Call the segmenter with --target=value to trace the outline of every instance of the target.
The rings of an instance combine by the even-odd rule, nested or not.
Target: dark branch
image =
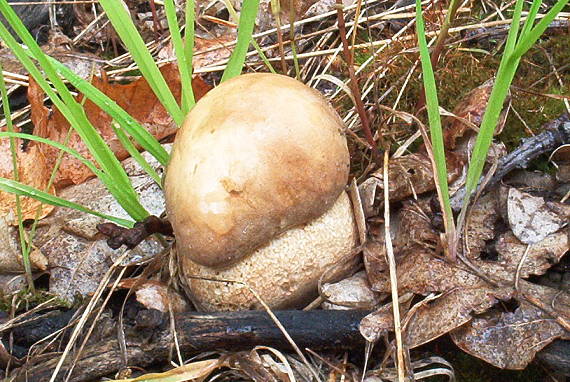
[[[527,167],[531,161],[541,155],[552,151],[564,144],[570,143],[570,115],[566,113],[546,124],[542,133],[532,137],[523,139],[521,144],[518,148],[501,159],[494,175],[486,185],[487,187],[497,183],[505,177],[510,172],[515,169]],[[451,200],[451,205],[454,211],[458,211],[461,209],[465,195],[465,188],[463,187],[455,193]]]
[[[191,312],[182,313],[176,316],[175,324],[178,341],[184,356],[220,349],[247,350],[257,345],[264,345],[284,350],[290,350],[289,343],[265,311],[245,311],[239,312],[210,314]],[[282,311],[275,314],[299,347],[303,349],[309,347],[314,350],[330,349],[334,350],[355,348],[364,344],[364,340],[359,331],[360,320],[369,312],[354,310],[339,311],[327,310],[316,310],[312,311]],[[147,320],[139,318],[152,311],[141,310],[137,316],[135,325],[126,330],[127,356],[128,364],[143,367],[153,364],[166,362],[171,354],[174,341],[168,323],[168,314],[162,314],[162,321],[153,327],[148,327]],[[116,372],[123,367],[121,353],[117,338],[106,338],[91,345],[84,350],[79,360],[74,366],[70,382],[92,381]],[[14,371],[14,382],[32,381],[37,382],[48,382],[60,357],[59,353],[35,365],[31,362]],[[68,372],[73,355],[69,355],[56,380],[62,380]]]

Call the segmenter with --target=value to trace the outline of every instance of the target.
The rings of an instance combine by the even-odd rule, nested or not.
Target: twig
[[[290,350],[291,346],[284,338],[283,333],[265,311],[245,311],[226,313],[208,313],[186,312],[175,315],[175,323],[182,353],[186,355],[222,349],[245,350],[260,344]],[[312,311],[283,311],[274,313],[300,348],[309,347],[314,350],[319,349],[348,349],[361,346],[365,343],[359,331],[359,322],[369,311],[351,310],[347,311],[316,310]],[[142,367],[167,361],[172,343],[172,333],[169,327],[168,313],[164,313],[162,322],[152,329],[152,337],[148,337],[149,328],[138,327],[137,320],[127,333],[127,355],[129,364],[136,364]],[[71,375],[70,382],[92,381],[116,372],[123,366],[117,339],[107,337],[98,342],[88,345],[75,366],[75,372]],[[32,381],[37,382],[47,381],[57,363],[57,356],[33,365],[31,361],[12,374],[14,382]],[[72,361],[66,361],[62,366],[61,373],[67,372]]]
[[[532,160],[542,154],[552,151],[561,145],[570,143],[570,115],[566,113],[543,126],[543,132],[533,137],[524,139],[518,148],[501,159],[494,176],[490,179],[486,185],[489,186],[497,183],[507,175],[511,171],[518,168],[526,168]],[[451,199],[451,206],[454,211],[459,211],[462,207],[465,194],[465,188],[463,187],[455,193]],[[482,176],[479,187],[481,187]]]
[[[149,216],[142,222],[137,222],[133,228],[129,229],[121,227],[113,223],[106,223],[98,224],[96,228],[102,234],[108,237],[107,243],[110,248],[117,249],[124,245],[131,250],[146,238],[153,234],[158,233],[169,236],[173,236],[172,227],[168,221],[159,218],[155,216]]]
[[[352,62],[350,48],[347,40],[343,6],[342,0],[336,0],[339,31],[343,47],[343,52],[348,68],[350,83],[349,83],[353,95],[355,99],[355,106],[361,120],[363,130],[367,141],[372,151],[373,156],[377,157],[377,146],[370,128],[370,125],[368,117],[362,101],[362,97],[355,74]]]

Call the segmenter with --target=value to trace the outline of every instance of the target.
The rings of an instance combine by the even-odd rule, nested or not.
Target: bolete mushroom
[[[349,252],[354,245],[356,235],[350,202],[344,190],[349,172],[349,155],[341,119],[325,98],[316,91],[289,77],[272,74],[246,74],[225,82],[211,91],[196,104],[176,136],[165,180],[167,211],[176,239],[176,248],[180,273],[192,299],[203,310],[235,310],[256,307],[256,299],[243,285],[207,281],[199,278],[227,279],[242,281],[253,287],[270,306],[277,308],[294,306],[316,292],[317,279],[327,268]]]

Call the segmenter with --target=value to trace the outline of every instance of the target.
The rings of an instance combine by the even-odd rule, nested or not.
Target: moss
[[[564,86],[560,86],[556,77],[552,72],[552,66],[559,68],[570,62],[570,35],[558,34],[541,40],[524,56],[514,80],[512,90],[512,104],[521,119],[511,112],[502,133],[498,139],[506,144],[508,151],[512,150],[518,146],[521,138],[540,131],[543,124],[559,116],[565,110],[562,100],[540,94],[570,94],[570,67],[559,72]],[[494,55],[484,53],[477,49],[470,50],[448,49],[442,56],[435,72],[440,106],[451,111],[462,98],[471,90],[496,75],[501,58],[500,54]],[[378,94],[381,94],[394,84],[398,84],[409,69],[416,58],[416,54],[400,54],[390,66],[387,76],[378,83]],[[410,81],[398,105],[397,110],[414,112],[422,85],[419,68]],[[392,92],[382,103],[391,106],[396,100],[397,92]],[[391,131],[389,135],[400,136]],[[528,129],[520,120],[525,120]],[[548,53],[552,60],[551,64],[547,55]],[[389,57],[390,51],[385,56]]]
[[[570,61],[570,35],[555,36],[536,45],[523,59],[516,77],[513,83],[514,87],[513,96],[513,107],[520,116],[520,119],[514,113],[510,114],[505,127],[499,138],[511,149],[517,146],[522,138],[540,132],[543,124],[557,117],[565,111],[564,103],[558,99],[541,95],[542,94],[570,95],[570,67],[559,73],[564,86],[561,87],[556,76],[552,73],[552,65],[557,68],[561,67]],[[552,58],[552,64],[548,61],[547,53]],[[521,120],[525,122],[527,127]]]
[[[0,294],[0,311],[8,312],[12,312],[14,301],[19,301],[17,312],[22,311],[27,311],[33,307],[41,304],[53,299],[54,295],[43,290],[36,290],[34,294],[25,288],[14,295],[8,295]],[[67,302],[58,298],[57,298],[52,302],[51,306],[58,306],[66,308],[70,308],[72,306]]]

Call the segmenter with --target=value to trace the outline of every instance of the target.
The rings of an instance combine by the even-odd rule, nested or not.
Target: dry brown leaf
[[[472,218],[468,227],[471,242],[479,244],[472,246],[471,267],[458,263],[451,263],[437,255],[435,243],[439,234],[434,229],[426,212],[427,201],[407,202],[399,212],[399,223],[395,242],[399,294],[412,293],[423,295],[434,293],[441,294],[436,298],[430,298],[430,302],[421,302],[411,309],[406,328],[406,338],[408,346],[413,347],[418,346],[442,335],[471,320],[473,313],[482,313],[491,307],[499,300],[507,300],[516,296],[515,281],[529,276],[543,274],[553,264],[557,263],[568,250],[569,246],[567,232],[560,231],[549,235],[541,241],[527,249],[527,245],[521,242],[509,231],[499,236],[495,244],[497,260],[485,260],[480,250],[483,242],[492,237],[493,224],[487,224],[488,214],[485,210],[494,209],[491,196],[480,199],[474,206]],[[390,293],[390,281],[386,268],[382,263],[384,256],[380,238],[376,238],[376,243],[368,246],[368,253],[374,250],[374,244],[381,254],[365,253],[365,259],[368,258],[367,271],[374,290],[383,293]]]
[[[10,226],[6,218],[0,215],[0,273],[19,273],[24,271],[23,260],[19,241],[17,228]],[[30,252],[30,262],[33,269],[42,271],[46,270],[48,261],[36,248]]]
[[[391,202],[400,201],[435,189],[432,165],[426,154],[420,153],[416,153],[392,159],[389,164],[388,175],[390,182],[389,196]],[[383,198],[383,193],[375,190],[383,190],[383,170],[379,170],[374,173],[359,186],[359,191],[363,200],[363,207],[366,215],[371,216],[377,214],[383,203],[375,198]],[[460,163],[451,152],[447,159],[448,175],[448,182],[453,182],[459,175],[460,167]]]
[[[55,190],[53,186],[47,190],[50,174],[44,154],[40,150],[39,146],[29,141],[27,145],[20,139],[15,139],[15,143],[17,158],[19,181],[24,184],[34,187],[40,190],[55,194]],[[32,219],[36,217],[36,213],[39,212],[38,218],[43,218],[52,211],[54,207],[49,205],[43,205],[34,199],[21,196],[20,201],[22,210],[23,220]],[[6,138],[0,140],[0,176],[9,179],[14,179],[13,170],[12,154],[10,148],[10,140]],[[15,195],[0,190],[0,216],[5,217],[9,217],[11,224],[17,224],[16,207],[16,199]],[[6,131],[5,126],[0,130]]]
[[[463,326],[452,331],[451,336],[453,340],[461,349],[470,354],[480,358],[497,367],[505,369],[524,369],[533,359],[537,352],[558,338],[569,338],[569,333],[559,325],[554,318],[541,310],[527,303],[523,303],[513,312],[504,312],[494,309],[475,319]],[[539,287],[542,294],[535,296],[540,299],[548,299],[549,287],[535,286],[535,293]],[[570,297],[565,293],[559,300],[564,300],[567,309],[570,305]]]
[[[489,192],[480,198],[475,205],[476,207],[471,210],[466,220],[464,232],[464,254],[469,259],[477,258],[484,249],[487,242],[495,237],[496,233],[496,225],[500,218],[498,211],[499,207],[496,192]]]
[[[380,297],[375,292],[371,290],[369,282],[365,272],[359,272],[352,276],[335,283],[324,283],[321,290],[321,294],[327,301],[323,303],[323,309],[329,309],[347,310],[350,309],[373,309],[380,301]]]
[[[154,309],[163,312],[168,312],[170,309],[174,312],[183,312],[189,310],[189,306],[185,298],[173,290],[163,283],[155,280],[146,280],[142,282],[137,278],[130,278],[126,279],[123,279],[119,282],[118,287],[128,289],[135,288],[135,294],[137,301],[148,309]]]
[[[428,214],[429,210],[429,203],[425,198],[417,202],[409,201],[404,202],[401,209],[391,218],[391,235],[393,243],[395,256],[397,263],[403,257],[405,257],[409,249],[416,250],[418,246],[425,246],[434,250],[439,240],[439,235],[433,228]],[[373,290],[380,291],[377,288],[384,288],[385,282],[389,279],[388,274],[388,266],[386,260],[386,253],[384,233],[384,226],[374,232],[363,247],[364,261],[370,283]],[[387,291],[382,289],[382,293]]]
[[[494,79],[490,79],[471,91],[457,104],[452,113],[456,117],[448,116],[444,122],[445,127],[444,134],[444,139],[445,147],[449,149],[455,149],[458,139],[475,134],[480,125],[494,84]],[[501,132],[506,120],[506,112],[503,111],[499,122],[495,131],[495,136]],[[468,134],[466,133],[472,131]]]
[[[359,330],[363,337],[369,342],[374,343],[389,332],[394,330],[392,304],[388,303],[383,306],[374,312],[369,314],[362,319],[359,326]],[[399,298],[400,316],[404,317],[408,311],[414,295],[412,294],[407,294]]]
[[[105,78],[93,77],[93,85],[106,94],[147,129],[156,139],[160,140],[175,133],[177,128],[171,117],[160,103],[143,77],[129,84],[122,84],[110,83]],[[30,80],[29,99],[32,109],[32,118],[35,128],[34,134],[59,142],[63,144],[71,126],[58,110],[52,112],[44,106],[43,99],[44,95],[38,85]],[[128,152],[122,147],[111,126],[112,118],[92,102],[87,100],[84,105],[87,117],[120,161],[128,156]],[[77,160],[66,154],[63,158],[56,179],[56,187],[60,188],[70,184],[78,184],[93,176],[92,172]],[[180,99],[180,91],[181,87],[178,69],[174,64],[169,64],[162,67],[161,71],[173,93],[176,99]],[[76,150],[88,159],[93,158],[77,133],[73,131],[70,136],[68,146]],[[55,163],[59,150],[49,145],[39,145],[47,160],[50,169]],[[202,80],[197,80],[196,98],[199,99],[209,89]]]
[[[561,215],[548,206],[544,198],[533,196],[527,193],[522,192],[515,188],[510,188],[508,195],[507,207],[509,223],[510,227],[517,238],[527,244],[537,243],[550,234],[557,231],[568,224],[568,216]]]

